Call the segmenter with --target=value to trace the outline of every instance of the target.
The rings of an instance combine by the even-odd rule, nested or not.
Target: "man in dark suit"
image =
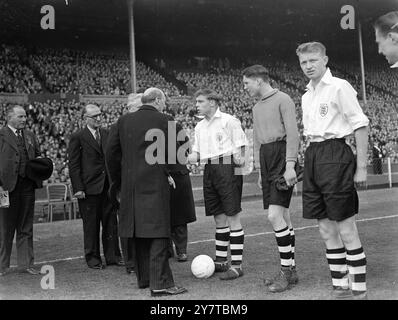
[[[175,286],[172,273],[169,264],[169,248],[171,228],[169,200],[170,194],[166,161],[167,157],[168,117],[160,112],[165,108],[165,94],[157,88],[149,88],[144,93],[141,100],[143,104],[138,111],[124,115],[117,121],[116,130],[112,130],[106,149],[106,161],[113,186],[116,190],[120,190],[119,231],[120,237],[133,238],[135,249],[135,269],[139,288],[151,288],[151,296],[172,295],[186,292],[185,288]]]
[[[89,104],[85,108],[85,118],[87,124],[85,128],[71,135],[68,149],[69,163],[69,172],[75,197],[78,198],[79,208],[83,221],[84,241],[85,257],[88,267],[95,269],[102,269],[105,267],[101,260],[100,251],[100,225],[102,222],[102,243],[106,265],[124,265],[120,252],[117,233],[117,220],[116,215],[108,196],[108,192],[109,184],[105,164],[104,152],[108,135],[108,130],[101,128],[102,113],[98,106]]]
[[[26,176],[25,170],[27,162],[31,159],[37,158],[40,154],[38,142],[33,132],[25,129],[27,117],[23,107],[16,105],[7,107],[6,113],[7,117],[7,125],[0,130],[0,191],[9,191],[9,208],[0,208],[0,276],[5,275],[10,267],[10,259],[12,248],[14,235],[16,231],[17,262],[19,268],[32,275],[37,275],[41,273],[33,267],[34,263],[33,242],[33,223],[35,196],[35,188],[41,188],[41,181],[33,181]]]

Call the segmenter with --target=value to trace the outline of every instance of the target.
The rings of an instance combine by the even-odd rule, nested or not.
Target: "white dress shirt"
[[[87,127],[93,136],[96,141],[96,137],[97,131],[98,130],[99,133],[99,127],[97,130],[94,129],[87,125]]]
[[[361,107],[357,99],[357,93],[347,81],[333,76],[328,68],[318,85],[314,88],[311,80],[307,86],[308,90],[302,97],[303,123],[304,127],[304,135],[310,139],[310,142],[320,142],[328,139],[343,138],[351,134],[357,129],[363,127],[368,126],[369,120],[363,112]]]
[[[193,152],[199,153],[200,157],[200,161],[216,158],[222,156],[227,156],[239,152],[240,147],[244,146],[248,146],[248,142],[239,120],[233,116],[222,112],[218,108],[213,117],[209,121],[205,118],[200,121],[195,127],[194,142],[192,149]]]

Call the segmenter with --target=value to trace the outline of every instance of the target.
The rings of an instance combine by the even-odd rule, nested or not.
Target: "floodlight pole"
[[[358,3],[356,11],[357,11],[358,31],[359,43],[360,65],[361,69],[362,87],[362,91],[363,101],[366,106],[367,101],[366,94],[365,71],[364,64],[363,52],[362,35],[360,16],[359,11],[359,0],[358,1]]]
[[[359,38],[360,56],[361,73],[362,83],[362,93],[364,104],[368,103],[367,102],[366,93],[365,72],[364,64],[363,51],[362,38],[361,25],[360,21],[358,19],[358,28]]]
[[[136,93],[137,89],[136,80],[136,63],[135,44],[134,23],[134,17],[133,10],[134,0],[127,0],[128,7],[129,23],[129,32],[130,54],[130,62],[131,84],[131,89],[132,93]]]

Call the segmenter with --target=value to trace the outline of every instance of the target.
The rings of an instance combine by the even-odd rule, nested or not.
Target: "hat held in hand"
[[[28,178],[35,181],[39,180],[44,181],[42,180],[46,180],[52,175],[53,169],[53,163],[51,159],[47,158],[36,158],[28,161],[26,165],[26,169],[25,173]]]

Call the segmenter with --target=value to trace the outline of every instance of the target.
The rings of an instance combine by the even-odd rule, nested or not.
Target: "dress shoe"
[[[32,275],[38,275],[42,274],[41,271],[38,270],[34,268],[31,267],[24,270],[25,273],[28,273]]]
[[[177,255],[177,261],[180,262],[185,262],[189,259],[188,258],[186,253],[181,253]]]
[[[174,295],[181,294],[187,292],[187,289],[182,287],[175,286],[169,288],[157,290],[151,290],[151,296],[154,297],[165,296],[170,295]]]
[[[134,267],[127,267],[126,270],[127,274],[130,274],[135,273]]]
[[[116,262],[107,263],[107,266],[113,265],[120,266],[125,266],[125,264],[123,260],[120,260]]]
[[[89,268],[96,269],[100,270],[105,269],[105,265],[101,264],[97,264],[99,265],[89,266]]]

